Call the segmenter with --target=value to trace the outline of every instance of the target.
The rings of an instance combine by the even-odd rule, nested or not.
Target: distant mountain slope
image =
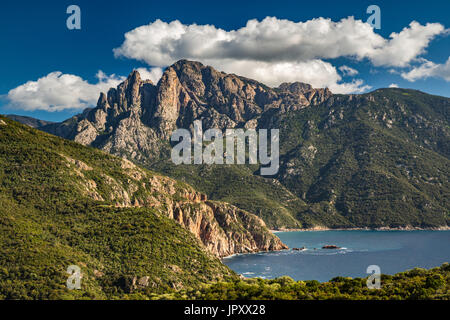
[[[280,115],[276,120],[283,135],[282,163],[278,178],[284,186],[313,206],[306,211],[299,213],[299,219],[311,225],[321,225],[337,227],[402,227],[409,226],[427,228],[447,226],[450,220],[450,163],[448,149],[450,138],[449,121],[450,99],[431,96],[417,91],[400,89],[382,89],[369,94],[353,96],[334,96],[322,105],[299,112]]]
[[[325,227],[433,227],[448,226],[450,207],[448,200],[449,191],[450,99],[404,89],[384,89],[362,95],[334,95],[327,89],[315,89],[304,83],[285,83],[274,89],[253,80],[217,71],[198,62],[182,60],[167,68],[158,84],[140,80],[139,72],[133,71],[125,82],[101,95],[97,106],[61,123],[44,126],[42,130],[74,140],[138,162],[148,167],[189,183],[212,199],[226,201],[258,215],[272,228]],[[271,178],[257,176],[258,165],[191,165],[175,166],[170,160],[170,136],[175,128],[191,128],[195,119],[201,119],[204,129],[216,127],[222,130],[239,127],[247,128],[280,129],[280,144],[281,160],[279,173]]]
[[[32,117],[16,115],[12,114],[9,114],[5,116],[13,120],[29,126],[34,128],[38,128],[47,125],[54,123],[50,121],[40,120]]]
[[[218,257],[235,253],[286,248],[279,239],[270,233],[258,217],[225,203],[206,200],[205,196],[187,185],[138,167],[126,160],[117,158],[100,151],[32,129],[0,116],[0,236],[2,245],[0,249],[0,298],[48,298],[79,297],[101,298],[124,295],[139,289],[148,292],[164,292],[185,287],[194,287],[204,282],[235,277],[234,273],[221,263]],[[83,270],[82,290],[69,291],[64,287],[68,276],[65,271],[69,265],[78,265]]]

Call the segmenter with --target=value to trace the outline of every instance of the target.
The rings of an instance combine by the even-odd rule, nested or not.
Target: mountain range
[[[228,74],[194,61],[181,60],[166,69],[157,84],[142,79],[137,71],[133,71],[122,84],[100,95],[97,106],[60,123],[51,123],[35,126],[40,130],[102,150],[191,185],[209,199],[230,203],[241,210],[257,214],[271,229],[300,228],[447,228],[450,220],[450,143],[450,99],[412,90],[393,88],[357,95],[334,94],[325,88],[317,89],[303,83],[284,83],[273,89],[259,82],[233,74]],[[204,129],[215,128],[222,130],[233,128],[280,129],[280,169],[276,175],[269,177],[258,176],[259,165],[175,165],[170,161],[171,133],[178,128],[192,129],[194,120],[201,120]]]

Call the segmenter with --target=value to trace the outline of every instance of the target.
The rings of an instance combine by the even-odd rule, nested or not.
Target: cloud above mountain
[[[7,95],[8,107],[30,111],[34,110],[61,111],[67,109],[83,109],[96,104],[100,92],[105,92],[110,88],[116,86],[126,78],[118,76],[113,74],[109,76],[99,70],[96,76],[98,82],[92,85],[77,75],[65,74],[59,71],[55,71],[35,81],[29,81],[9,91]]]
[[[161,77],[163,73],[163,69],[159,67],[156,67],[152,68],[148,68],[150,69],[144,68],[138,68],[136,69],[139,73],[141,77],[141,79],[146,80],[150,80],[154,83],[156,84],[159,80]]]
[[[401,75],[403,78],[409,81],[415,81],[421,79],[425,79],[431,77],[437,78],[441,78],[447,81],[450,81],[450,56],[446,62],[447,63],[441,64],[437,64],[433,62],[423,59],[422,64],[414,68],[407,72],[403,72]]]
[[[302,22],[298,22],[272,17],[268,17],[260,21],[254,19],[248,21],[244,27],[234,30],[224,30],[212,25],[184,24],[177,20],[170,22],[158,20],[125,33],[125,39],[120,47],[113,49],[115,57],[123,57],[138,60],[148,64],[149,68],[138,68],[142,78],[151,80],[156,84],[163,72],[163,68],[181,59],[195,60],[229,73],[233,73],[258,80],[270,86],[277,86],[281,83],[299,81],[311,84],[314,87],[328,87],[333,93],[362,93],[372,88],[358,77],[359,71],[346,65],[335,66],[333,59],[346,57],[354,63],[362,61],[368,62],[373,67],[384,67],[410,81],[432,77],[440,78],[450,81],[450,59],[444,64],[436,64],[421,57],[425,52],[431,40],[438,36],[449,32],[440,23],[428,23],[424,25],[414,21],[398,33],[394,32],[387,39],[377,34],[369,24],[351,17],[335,22],[330,19],[318,18]],[[106,92],[111,87],[115,87],[126,78],[121,76],[107,75],[100,71],[97,75],[97,83],[91,83],[76,75],[54,71],[36,80],[29,81],[9,91],[6,97],[8,107],[25,110],[35,110],[58,111],[69,109],[78,110],[95,105],[100,92]]]
[[[284,82],[292,82],[299,81],[310,84],[314,87],[329,87],[333,93],[341,93],[362,92],[371,88],[370,86],[364,85],[362,80],[353,80],[352,82],[340,83],[341,77],[334,66],[330,63],[317,59],[313,60],[296,62],[280,62],[276,63],[248,60],[242,60],[228,61],[221,69],[227,72],[231,72],[251,78],[256,79],[270,86],[277,86]],[[216,65],[220,65],[221,61],[211,61],[207,64]]]
[[[114,50],[115,57],[125,57],[143,61],[152,66],[163,67],[183,58],[201,61],[226,72],[231,72],[254,78],[273,86],[288,81],[300,81],[309,83],[317,87],[328,87],[336,93],[362,92],[370,88],[360,80],[356,79],[349,83],[342,83],[335,66],[323,60],[346,57],[360,61],[366,59],[375,66],[396,67],[406,67],[423,53],[433,38],[445,32],[445,28],[440,23],[428,23],[424,25],[414,21],[398,33],[393,33],[387,39],[376,33],[370,25],[360,20],[356,20],[352,17],[345,18],[337,22],[324,18],[316,18],[301,23],[273,17],[268,17],[260,21],[254,19],[248,21],[245,27],[235,30],[226,31],[212,25],[182,24],[178,19],[169,23],[157,20],[147,25],[141,26],[126,33],[122,45]]]
[[[342,65],[339,69],[344,76],[354,76],[358,74],[359,72],[357,70],[347,66],[346,65]]]

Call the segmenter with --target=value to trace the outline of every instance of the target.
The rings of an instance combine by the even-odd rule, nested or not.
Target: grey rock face
[[[146,163],[158,157],[168,144],[172,131],[178,128],[192,128],[193,120],[202,119],[204,129],[215,127],[221,129],[238,127],[257,128],[260,116],[272,108],[282,112],[304,108],[324,101],[332,95],[328,89],[313,89],[310,85],[301,83],[282,84],[277,88],[270,88],[259,82],[232,74],[223,73],[197,62],[181,60],[166,69],[157,86],[148,80],[143,81],[136,70],[131,73],[126,80],[116,88],[111,88],[107,94],[101,92],[96,108],[90,109],[61,123],[45,125],[39,129],[88,145],[103,149],[107,152]]]

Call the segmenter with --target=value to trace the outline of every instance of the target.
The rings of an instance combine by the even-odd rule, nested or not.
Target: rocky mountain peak
[[[283,83],[277,88],[281,91],[288,91],[294,93],[304,93],[309,91],[313,89],[313,87],[309,84],[304,83],[300,82],[295,82],[293,83]]]
[[[125,81],[120,84],[117,88],[118,98],[120,104],[123,104],[124,110],[131,106],[140,106],[140,89],[142,82],[139,72],[137,70],[133,70]]]
[[[97,103],[97,106],[104,109],[108,106],[109,108],[107,96],[105,93],[101,92]]]
[[[169,68],[172,68],[178,72],[184,72],[189,73],[189,71],[195,72],[199,72],[205,67],[201,62],[188,60],[186,59],[181,59],[171,65]]]
[[[149,158],[151,154],[158,153],[164,141],[168,141],[172,132],[177,128],[191,128],[194,120],[201,119],[205,128],[213,128],[256,127],[263,114],[269,110],[276,110],[281,113],[293,110],[297,110],[321,103],[331,96],[329,89],[315,89],[311,86],[300,82],[283,84],[277,88],[271,88],[257,81],[233,74],[224,73],[195,61],[179,60],[165,70],[157,86],[149,80],[143,80],[137,70],[133,70],[125,80],[115,88],[111,88],[107,94],[101,93],[96,107],[62,123],[46,127],[47,131],[64,137],[73,139],[80,143],[95,146],[117,155],[125,155],[132,159]]]

